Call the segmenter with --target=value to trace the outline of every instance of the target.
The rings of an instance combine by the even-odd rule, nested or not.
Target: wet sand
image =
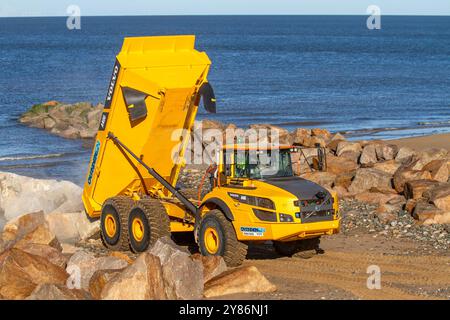
[[[450,150],[450,132],[445,134],[440,134],[417,137],[407,138],[392,140],[388,140],[391,142],[400,146],[405,146],[409,147],[418,151],[423,150],[429,148],[442,148]]]

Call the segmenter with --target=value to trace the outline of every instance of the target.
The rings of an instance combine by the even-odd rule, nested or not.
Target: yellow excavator
[[[239,266],[246,257],[248,243],[272,241],[275,249],[279,254],[288,256],[305,253],[305,257],[317,252],[320,236],[338,233],[340,222],[337,195],[312,182],[293,175],[291,153],[299,151],[290,146],[267,146],[263,152],[274,156],[277,170],[268,170],[267,165],[250,156],[254,151],[252,146],[238,143],[222,146],[218,152],[210,191],[196,200],[187,198],[177,187],[180,171],[185,165],[185,153],[193,129],[197,111],[201,102],[209,113],[217,111],[214,91],[207,78],[211,63],[206,53],[195,50],[195,36],[127,37],[115,63],[89,166],[82,197],[87,215],[91,218],[100,218],[102,239],[105,246],[113,250],[130,250],[134,252],[143,252],[161,237],[182,232],[192,232],[202,255],[222,255],[228,266]]]

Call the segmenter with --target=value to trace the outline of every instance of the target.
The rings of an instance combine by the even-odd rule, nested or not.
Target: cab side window
[[[231,172],[231,167],[232,163],[231,156],[232,153],[227,150],[225,150],[224,154],[223,152],[224,160],[223,158],[224,162],[225,173],[227,177],[231,176],[232,170]]]

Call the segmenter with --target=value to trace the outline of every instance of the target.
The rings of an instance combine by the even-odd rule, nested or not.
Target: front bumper
[[[318,236],[335,234],[339,232],[340,224],[340,219],[335,220],[306,223],[252,223],[251,226],[245,224],[241,225],[234,224],[234,225],[238,240],[245,241],[265,241],[269,240],[282,241],[290,241],[316,237]]]

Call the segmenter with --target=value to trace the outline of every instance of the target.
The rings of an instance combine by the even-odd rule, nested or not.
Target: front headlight
[[[257,209],[253,207],[253,211],[255,215],[258,219],[262,221],[277,222],[277,217],[275,212]]]
[[[285,214],[280,213],[279,216],[280,222],[293,222],[293,217],[291,215]]]
[[[269,199],[266,198],[254,197],[255,204],[254,205],[256,206],[270,209],[275,210],[275,205],[273,201]]]
[[[235,200],[239,201],[240,203],[244,203],[250,205],[269,209],[274,210],[276,209],[275,205],[273,201],[267,198],[257,197],[246,195],[239,194],[235,193],[228,193],[229,196]]]

